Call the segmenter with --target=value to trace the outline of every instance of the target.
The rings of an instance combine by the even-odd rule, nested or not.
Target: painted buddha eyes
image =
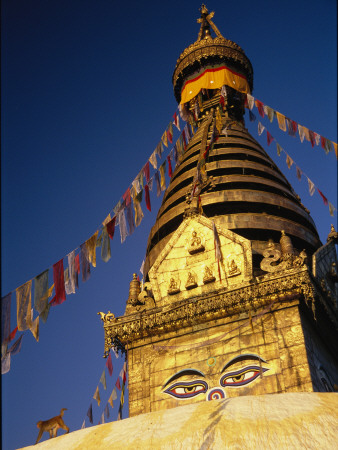
[[[188,382],[179,382],[175,383],[167,388],[164,392],[181,399],[194,397],[195,396],[207,392],[208,386],[206,382],[202,380],[195,380]]]
[[[265,372],[269,369],[265,368],[261,368],[258,366],[249,366],[242,369],[226,374],[221,378],[220,382],[221,386],[228,387],[236,387],[243,386],[250,383],[256,379],[260,374]]]

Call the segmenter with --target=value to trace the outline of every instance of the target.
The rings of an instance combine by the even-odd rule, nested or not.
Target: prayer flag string
[[[31,279],[2,298],[2,309],[5,320],[3,326],[2,341],[2,374],[10,371],[10,356],[19,352],[21,348],[21,334],[19,347],[14,353],[13,348],[7,349],[8,344],[15,336],[16,332],[30,330],[38,342],[39,338],[39,316],[46,322],[51,307],[62,304],[66,299],[66,295],[74,294],[78,285],[78,276],[81,270],[82,282],[86,282],[90,278],[91,272],[91,266],[96,268],[96,248],[101,246],[101,258],[105,263],[111,258],[110,241],[114,238],[115,227],[119,226],[121,238],[121,242],[134,232],[134,228],[141,223],[143,216],[141,205],[143,189],[147,209],[151,212],[150,192],[155,181],[157,188],[157,196],[166,189],[165,180],[166,161],[168,164],[169,178],[173,171],[171,161],[175,162],[177,167],[182,157],[183,152],[192,136],[194,130],[186,124],[174,146],[177,155],[180,148],[180,154],[173,159],[173,148],[168,157],[157,171],[157,157],[161,158],[164,150],[163,143],[166,147],[173,142],[173,124],[181,132],[179,114],[184,121],[184,114],[178,107],[179,113],[175,112],[159,143],[141,170],[115,207],[111,210],[101,225],[90,238],[59,261],[34,278],[34,287]],[[16,292],[17,308],[17,320],[18,326],[10,333],[10,307],[8,308],[13,292]],[[34,292],[34,308],[38,311],[38,315],[34,320],[31,306],[32,288]],[[48,288],[48,275],[51,268],[53,268],[53,284]],[[155,172],[150,178],[150,163]],[[68,261],[68,267],[64,268],[64,260]],[[159,174],[162,178],[159,191]],[[134,207],[135,217],[133,213],[132,202]],[[52,297],[54,289],[56,294]]]

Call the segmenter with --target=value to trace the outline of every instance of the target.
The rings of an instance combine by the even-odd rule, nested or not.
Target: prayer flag
[[[312,181],[308,178],[308,180],[309,192],[311,196],[314,194],[315,190],[315,186]]]
[[[41,316],[41,317],[45,324],[47,319],[50,307],[48,301],[49,297],[48,296],[48,279],[49,269],[48,269],[35,277],[34,282],[34,306],[37,311]]]
[[[161,194],[161,188],[159,176],[159,172],[157,171],[156,171],[155,176],[156,188],[157,192],[157,196],[158,198]]]
[[[170,122],[166,131],[167,131],[167,136],[170,143],[174,142],[173,141],[173,126],[172,122]]]
[[[120,391],[121,389],[120,378],[118,377],[116,382],[115,385]]]
[[[102,412],[101,419],[101,424],[104,424],[105,423],[104,412]]]
[[[175,112],[173,116],[174,120],[173,122],[175,126],[176,126],[179,131],[182,131],[180,130],[179,117],[176,112]]]
[[[297,123],[292,120],[288,118],[285,118],[287,124],[288,134],[291,136],[295,137],[297,130]]]
[[[32,324],[31,321],[31,288],[32,282],[31,280],[16,289],[17,314],[17,323],[19,331],[24,331],[30,328]],[[63,276],[63,269],[62,274]]]
[[[157,163],[156,152],[154,151],[151,155],[149,159],[149,161],[152,165],[155,170],[157,169]]]
[[[113,368],[111,354],[110,352],[106,362],[106,365],[108,369],[109,375],[112,376],[113,372]]]
[[[107,403],[104,410],[104,412],[107,418],[111,417],[110,416],[109,407]]]
[[[93,399],[95,399],[97,402],[99,407],[100,405],[101,400],[100,399],[99,388],[98,385],[94,394]]]
[[[75,257],[75,265],[74,263],[75,269],[75,283],[77,289],[78,287],[78,276],[80,273],[80,256],[78,253]]]
[[[189,113],[186,107],[183,103],[180,103],[178,107],[180,116],[181,116],[182,120],[187,121],[189,120]]]
[[[115,215],[111,221],[107,223],[106,228],[107,226],[107,231],[110,238],[111,239],[113,239],[114,235],[115,227],[116,217]]]
[[[274,139],[273,137],[267,129],[267,143],[269,146]]]
[[[252,123],[253,122],[256,120],[256,117],[254,113],[250,110],[249,111],[249,119]]]
[[[160,176],[161,178],[160,183],[161,189],[162,191],[166,189],[165,177],[165,173],[166,161],[164,161],[160,167]]]
[[[293,161],[291,157],[287,154],[286,161],[288,168],[290,169],[293,163]]]
[[[254,106],[255,102],[255,101],[254,97],[249,94],[247,94],[247,101],[249,110],[252,110]]]
[[[278,156],[280,156],[282,149],[280,145],[278,145],[280,144],[276,142],[277,152]]]
[[[93,267],[96,267],[96,246],[97,242],[98,230],[85,242],[87,249],[87,255],[89,263],[91,263]]]
[[[123,198],[125,202],[127,219],[129,230],[129,235],[133,234],[135,227],[134,222],[134,218],[132,210],[131,198],[131,194],[130,189],[129,187],[123,195]],[[148,170],[147,175],[149,178],[149,163],[148,161],[145,167],[147,166]]]
[[[266,105],[264,105],[264,110],[270,121],[272,124],[275,115],[275,111],[273,109]]]
[[[32,311],[32,325],[30,329],[33,335],[37,342],[39,342],[39,317],[38,315],[34,321],[33,320],[33,308]]]
[[[106,217],[102,223],[103,226],[106,226],[108,222],[112,221],[111,220],[111,217],[110,212],[107,217]]]
[[[85,243],[84,243],[80,245],[80,256],[81,260],[82,276],[82,281],[85,282],[90,278],[90,265],[88,259],[87,252],[87,248]]]
[[[108,402],[111,406],[113,409],[113,401],[117,399],[117,395],[116,388],[115,386],[108,400]]]
[[[152,191],[153,187],[153,179],[155,177],[150,178],[148,185],[150,191]]]
[[[8,342],[11,342],[15,337],[18,330],[18,327],[16,326],[9,335],[8,340]]]
[[[90,406],[87,412],[87,415],[89,419],[90,423],[94,424],[93,423],[93,419],[92,408],[92,404],[90,404]]]
[[[264,109],[263,105],[264,106],[262,102],[256,99],[255,102],[256,106],[261,117],[264,118]]]
[[[262,122],[258,122],[258,135],[261,135],[265,129],[265,127],[260,123]]]
[[[1,362],[1,373],[2,375],[8,373],[10,370],[11,357],[11,353],[9,352],[8,352],[2,357]]]
[[[140,273],[141,271],[142,276],[144,276],[144,268],[145,260],[143,260],[140,268]]]
[[[222,130],[222,117],[219,109],[217,109],[216,114],[216,128],[218,132],[218,134],[221,134]]]
[[[178,163],[178,153],[176,145],[176,143],[173,148],[173,158],[176,165],[177,167]]]
[[[82,424],[81,429],[84,429],[85,427],[85,419]]]
[[[321,191],[317,188],[318,193],[319,193],[322,198],[325,205],[328,205],[328,201],[327,199]]]
[[[139,226],[144,216],[141,206],[142,197],[143,195],[143,191],[141,190],[135,197],[133,192],[133,200],[135,215],[135,222],[136,226]]]
[[[68,262],[69,274],[69,278],[68,282],[66,286],[66,293],[69,294],[75,293],[76,278],[75,267],[75,250],[72,251],[72,252],[68,254]]]
[[[326,139],[325,148],[325,150],[326,154],[327,154],[332,151],[332,142],[328,139]]]
[[[151,206],[150,199],[149,188],[147,184],[144,186],[145,194],[145,198],[146,206],[149,211],[151,211]]]
[[[102,230],[102,233],[100,237],[101,243],[101,257],[104,262],[108,262],[109,261],[111,257],[110,238],[107,229],[107,225],[105,225]]]
[[[328,201],[329,205],[329,210],[330,214],[333,218],[334,214],[335,207],[329,202]]]
[[[309,130],[308,131],[309,139],[311,143],[311,146],[314,147],[315,143],[315,136],[313,131]]]
[[[11,355],[15,355],[19,353],[21,350],[23,334],[22,334],[11,347],[8,351]]]
[[[171,160],[170,155],[167,156],[168,166],[168,174],[171,179],[172,176],[172,171]]]
[[[143,172],[146,179],[146,183],[148,183],[150,178],[150,172],[149,161],[147,161],[147,162],[143,168]]]
[[[1,334],[2,338],[1,341],[2,345],[7,344],[8,338],[10,334],[10,323],[11,301],[11,293],[10,293],[5,296],[1,298]]]
[[[191,139],[192,136],[191,133],[188,122],[185,126],[183,131],[185,132],[185,137],[187,141],[186,140],[187,144],[188,144]]]
[[[118,223],[120,230],[121,243],[123,243],[125,240],[128,234],[127,231],[126,220],[124,210],[126,208],[122,207],[118,213]]]
[[[305,135],[304,129],[303,126],[302,126],[298,124],[298,130],[301,143],[303,143]]]
[[[100,380],[100,381],[104,388],[105,391],[106,389],[106,382],[105,369],[102,373]]]
[[[320,142],[320,135],[314,132],[314,136],[316,145],[318,146]]]
[[[298,180],[301,180],[302,172],[302,171],[297,165],[296,168],[296,173]]]
[[[163,145],[162,141],[160,141],[157,146],[155,150],[156,152],[159,157],[159,159],[161,159],[163,151],[164,151]]]
[[[333,144],[336,157],[338,160],[338,147],[337,143],[333,142],[331,143]]]
[[[181,135],[182,142],[184,150],[185,151],[186,151],[187,143],[186,137],[185,128],[184,128]]]
[[[279,127],[282,131],[286,131],[286,125],[285,116],[282,114],[276,111],[276,114]]]
[[[161,139],[161,140],[166,147],[168,147],[168,142],[167,135],[166,131],[165,131],[162,136]]]

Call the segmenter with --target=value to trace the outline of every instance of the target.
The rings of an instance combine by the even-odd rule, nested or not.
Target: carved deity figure
[[[229,277],[234,276],[240,274],[240,271],[234,259],[231,259],[231,260],[230,264],[228,261],[228,271]]]
[[[172,277],[170,280],[169,286],[168,289],[168,294],[172,295],[177,293],[181,291],[180,290],[177,281]]]
[[[194,276],[191,272],[188,272],[188,276],[187,280],[186,285],[185,284],[186,289],[191,289],[197,286],[196,280]]]
[[[189,253],[192,254],[199,252],[204,251],[205,247],[202,244],[202,239],[198,236],[196,231],[193,231],[192,234],[189,244]]]
[[[211,270],[207,265],[204,270],[204,275],[203,280],[204,284],[206,284],[215,281],[215,278]]]

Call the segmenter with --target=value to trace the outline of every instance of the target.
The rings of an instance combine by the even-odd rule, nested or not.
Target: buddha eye
[[[200,394],[205,393],[208,389],[207,383],[201,380],[194,381],[184,382],[179,382],[175,383],[167,388],[164,392],[177,398],[181,399],[190,398]]]
[[[225,374],[220,381],[221,386],[228,387],[238,387],[243,386],[250,383],[256,379],[260,374],[265,372],[270,369],[264,368],[257,366],[249,366],[239,370]]]

